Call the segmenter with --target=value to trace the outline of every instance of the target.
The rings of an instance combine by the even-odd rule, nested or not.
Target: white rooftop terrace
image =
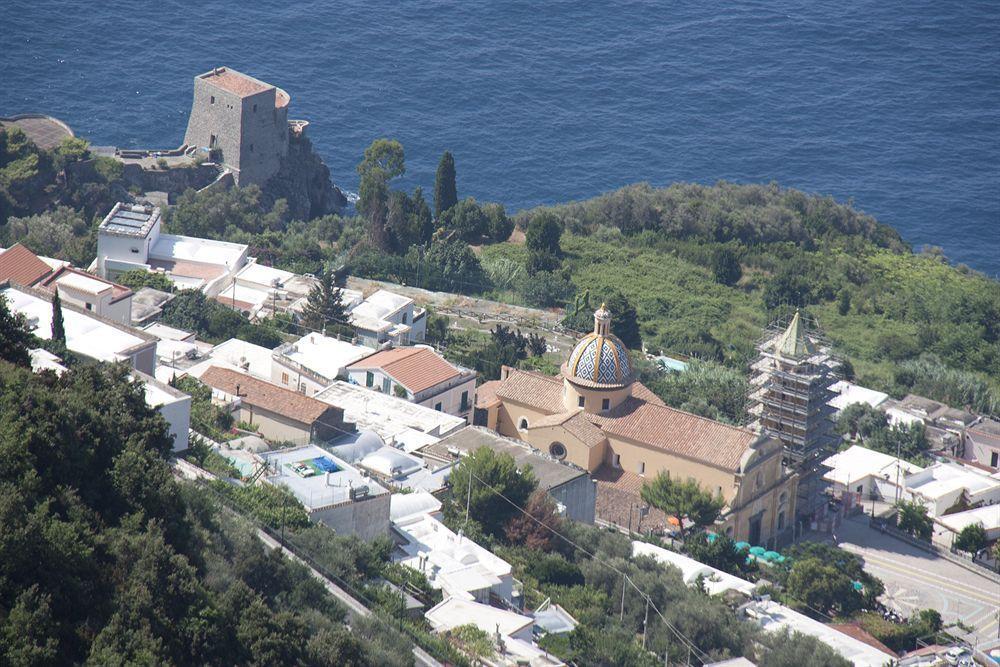
[[[534,619],[513,612],[474,602],[457,598],[448,598],[426,612],[425,617],[431,625],[435,632],[444,632],[466,624],[473,624],[491,635],[498,631],[504,637],[515,636],[523,636],[526,627],[530,631]]]
[[[416,430],[432,436],[440,437],[466,426],[465,419],[444,413],[391,396],[342,381],[337,381],[314,397],[342,409],[347,421],[355,423],[359,430],[370,430],[379,434],[386,442],[393,443],[397,435],[407,430]]]
[[[356,433],[346,434],[337,440],[329,449],[333,454],[358,467],[378,475],[392,486],[420,491],[435,492],[444,489],[453,464],[430,470],[422,459],[411,455],[399,448],[386,445],[383,439],[374,431],[360,431]]]
[[[142,330],[152,335],[161,340],[189,341],[195,338],[195,334],[157,322],[143,327]]]
[[[186,261],[223,266],[231,269],[238,267],[248,249],[247,245],[209,239],[167,234],[160,234],[158,240],[150,249],[149,254],[150,258],[178,261]]]
[[[252,262],[239,271],[236,277],[237,281],[241,281],[271,288],[280,288],[297,276],[294,273],[272,267],[261,265],[256,262]]]
[[[633,556],[647,556],[664,565],[670,565],[680,570],[682,579],[687,586],[695,586],[698,580],[702,576],[705,589],[709,595],[721,594],[729,590],[735,590],[750,596],[756,588],[753,583],[721,571],[683,555],[645,542],[633,541],[632,546]]]
[[[127,352],[138,346],[156,342],[151,337],[147,338],[130,333],[99,318],[69,308],[64,305],[62,309],[67,348],[72,351],[100,361],[113,362],[122,360],[128,357]],[[49,301],[14,288],[7,288],[4,292],[11,311],[23,314],[29,322],[35,325],[33,333],[40,338],[47,340],[51,339],[52,305]]]
[[[773,601],[753,603],[747,610],[747,615],[756,620],[765,631],[776,632],[786,629],[803,633],[814,637],[828,646],[857,667],[880,667],[894,662],[894,657],[846,634]]]
[[[289,449],[260,453],[270,469],[263,478],[269,483],[284,486],[290,490],[308,510],[314,510],[351,501],[351,489],[367,487],[367,496],[377,496],[390,493],[370,477],[365,476],[358,470],[329,452],[313,445]],[[317,459],[324,460],[337,469],[328,473],[322,469],[327,464],[313,465],[308,463]]]
[[[948,496],[958,490],[964,490],[971,496],[1000,490],[1000,473],[990,474],[971,468],[952,463],[939,462],[906,478],[906,489],[928,499],[936,499]]]
[[[511,565],[468,538],[454,533],[441,522],[428,514],[410,515],[394,524],[395,528],[408,541],[399,548],[406,554],[397,562],[424,573],[432,587],[442,589],[449,595],[471,600],[477,596],[473,594],[493,589],[502,597],[509,599],[512,592]]]
[[[376,320],[381,320],[388,317],[413,303],[412,299],[386,290],[380,289],[365,299],[351,312],[352,316],[370,318]]]
[[[863,387],[841,379],[829,388],[838,394],[827,403],[839,411],[854,403],[863,403],[875,408],[885,402],[888,398],[888,394]]]
[[[230,283],[217,295],[216,299],[225,305],[237,308],[244,308],[248,303],[251,309],[257,308],[270,302],[274,298],[267,289],[250,286],[238,283]],[[232,302],[235,298],[235,304]]]
[[[852,481],[858,481],[870,476],[877,477],[895,482],[897,461],[896,457],[869,449],[859,445],[852,445],[851,447],[824,460],[821,464],[832,469],[823,475],[823,479],[846,486]],[[922,471],[921,467],[901,459],[899,459],[899,472],[900,482],[907,475]]]
[[[273,350],[235,338],[223,342],[211,349],[206,360],[188,369],[186,373],[198,378],[213,365],[220,366],[244,372],[261,379],[270,381]]]
[[[976,524],[981,524],[986,532],[989,540],[996,539],[1000,534],[1000,503],[991,505],[986,505],[965,511],[938,517],[937,522],[945,526],[954,533],[959,533],[968,526]]]
[[[66,272],[64,276],[59,277],[56,282],[59,286],[63,286],[93,295],[99,295],[113,290],[113,286],[107,282],[79,274],[75,272]]]
[[[294,343],[278,348],[277,354],[282,357],[332,381],[338,378],[347,366],[375,353],[373,349],[317,333],[308,333]]]

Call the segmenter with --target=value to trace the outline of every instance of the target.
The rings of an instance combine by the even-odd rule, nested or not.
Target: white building
[[[344,435],[328,448],[331,453],[370,474],[384,484],[396,489],[406,489],[417,492],[439,493],[445,490],[448,478],[455,461],[449,461],[447,465],[431,468],[426,465],[424,460],[408,453],[397,447],[387,446],[380,436],[372,431],[361,431]]]
[[[414,439],[413,448],[427,443],[428,437],[440,438],[465,426],[465,419],[415,404],[408,401],[338,380],[314,397],[320,400],[344,409],[345,420],[356,424],[358,429],[374,431],[387,443],[393,446]],[[411,447],[404,447],[409,451]]]
[[[380,351],[348,366],[347,370],[350,382],[405,399],[411,402],[460,417],[468,421],[475,401],[476,372],[452,365],[431,348],[423,346],[393,348]]]
[[[810,635],[822,642],[857,667],[882,667],[895,661],[895,657],[835,628],[810,618],[785,606],[769,600],[751,602],[744,609],[744,613],[759,624],[766,632],[780,632],[785,630]]]
[[[157,340],[146,333],[98,316],[91,312],[64,302],[61,307],[66,338],[66,347],[73,352],[100,361],[112,362],[125,361],[141,372],[152,374],[155,366]],[[28,288],[8,288],[3,291],[11,311],[23,314],[34,335],[47,340],[52,338],[52,294],[46,291]]]
[[[441,590],[445,597],[488,603],[492,597],[501,600],[507,604],[512,604],[515,595],[511,565],[468,538],[454,533],[441,522],[428,514],[408,516],[393,524],[396,531],[406,542],[399,547],[404,556],[397,558],[397,562],[423,573],[432,587]]]
[[[142,383],[144,387],[146,403],[157,410],[167,422],[169,434],[173,441],[173,452],[188,449],[190,426],[190,416],[192,400],[190,396],[144,373],[136,372],[134,376],[136,380]]]
[[[269,317],[278,312],[301,312],[310,291],[317,282],[314,277],[307,275],[300,275],[280,269],[259,264],[251,257],[248,262],[236,275],[234,281],[224,288],[216,299],[228,305],[233,305],[252,319],[260,319]],[[361,296],[358,292],[356,301],[350,302],[345,294],[344,303],[349,308],[361,302]]]
[[[415,307],[414,300],[380,288],[350,311],[350,321],[357,334],[365,344],[375,347],[387,342],[404,345],[424,340],[426,328],[426,309]]]
[[[272,356],[273,350],[239,339],[233,338],[215,346],[204,356],[204,360],[186,369],[185,373],[199,379],[203,373],[213,366],[218,366],[238,370],[260,379],[271,381],[272,375]]]
[[[834,384],[829,388],[838,395],[828,401],[828,405],[834,407],[838,414],[849,405],[857,403],[867,404],[873,408],[877,408],[889,398],[888,394],[863,387],[842,379]]]
[[[965,528],[971,525],[978,524],[982,525],[985,531],[987,540],[992,541],[1000,538],[1000,504],[982,506],[961,512],[940,516],[935,520],[957,536]]]
[[[756,589],[755,584],[711,567],[681,554],[647,543],[639,541],[633,541],[632,546],[633,557],[646,556],[664,565],[669,565],[678,569],[685,584],[690,587],[696,586],[700,577],[707,593],[712,596],[722,594],[730,590],[737,591],[751,597]]]
[[[985,418],[966,430],[965,437],[964,455],[968,459],[990,468],[994,471],[1000,470],[1000,421],[989,418]]]
[[[309,333],[293,343],[285,344],[274,350],[271,377],[272,381],[285,387],[302,392],[309,396],[314,396],[338,379],[347,379],[346,367],[372,354],[372,348],[357,345],[317,333]]]
[[[220,241],[161,233],[160,209],[150,206],[117,203],[98,227],[98,253],[92,268],[102,277],[108,278],[133,269],[163,272],[179,289],[199,289],[212,298],[234,282],[235,276],[248,262],[248,246]]]
[[[355,535],[367,541],[389,533],[390,492],[360,471],[321,448],[310,445],[260,454],[268,467],[263,479],[268,483],[287,487],[305,507],[311,521],[323,523],[341,535]]]
[[[514,638],[531,643],[532,637],[533,618],[473,601],[452,597],[445,600],[426,612],[425,617],[435,632],[442,633],[464,625],[473,624],[492,636],[498,633],[502,638]]]
[[[1000,502],[1000,472],[992,475],[974,468],[952,463],[939,462],[923,470],[907,476],[905,480],[906,491],[914,501],[920,502],[927,507],[929,516],[936,518],[940,517],[962,499],[970,506],[983,505],[992,505]]]
[[[873,497],[896,500],[897,490],[903,488],[907,476],[922,471],[921,467],[901,459],[857,445],[853,445],[847,449],[832,456],[823,461],[822,465],[831,469],[823,475],[823,479],[833,484],[834,494],[839,497],[845,492],[855,494],[856,501],[862,501]]]

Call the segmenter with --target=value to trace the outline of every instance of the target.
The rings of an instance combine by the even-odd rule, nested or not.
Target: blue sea
[[[593,196],[636,181],[775,182],[847,201],[899,229],[908,242],[942,246],[948,257],[995,276],[1000,274],[1000,2],[920,0],[660,2],[550,0],[545,2],[406,2],[378,0],[267,2],[144,0],[109,2],[0,0],[0,114],[30,111],[55,114],[96,145],[174,147],[183,137],[194,75],[218,65],[230,66],[282,87],[292,95],[292,117],[310,120],[309,133],[341,188],[356,189],[355,167],[367,143],[380,136],[397,137],[406,148],[407,172],[400,185],[432,187],[436,163],[445,148],[455,153],[460,194],[503,203],[511,210]]]

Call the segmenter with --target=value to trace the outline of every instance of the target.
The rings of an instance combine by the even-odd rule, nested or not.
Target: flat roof
[[[95,278],[91,278],[74,272],[67,272],[64,276],[60,277],[56,282],[59,287],[66,287],[97,295],[109,291],[113,290],[112,285],[104,281]]]
[[[351,312],[356,315],[380,320],[397,312],[408,305],[413,303],[413,299],[383,289],[379,289],[368,297]]]
[[[39,372],[43,370],[51,370],[60,376],[69,369],[61,363],[62,361],[59,357],[42,348],[37,348],[29,350],[30,363],[33,372]]]
[[[146,403],[151,407],[156,407],[186,401],[191,401],[191,396],[172,387],[168,384],[161,382],[154,377],[138,371],[133,371],[133,375],[138,381],[143,383],[144,387]]]
[[[260,93],[276,87],[227,67],[218,67],[198,76],[198,78],[204,80],[221,89],[239,96],[244,97]]]
[[[500,578],[511,575],[511,565],[466,536],[461,536],[452,531],[440,521],[429,514],[412,514],[393,523],[398,533],[406,539],[406,543],[399,546],[404,556],[398,560],[401,564],[424,573],[433,588],[443,588],[453,595],[462,595],[500,585]]]
[[[894,481],[896,476],[896,457],[858,445],[853,445],[847,449],[825,459],[821,464],[832,469],[822,476],[826,480],[846,485],[852,480],[857,481],[869,476],[880,477]],[[901,459],[899,459],[899,473],[903,476],[921,471],[921,467]]]
[[[915,473],[906,478],[906,488],[910,491],[931,499],[943,497],[959,489],[964,489],[972,495],[1000,487],[1000,479],[995,478],[984,472],[955,464],[939,462],[920,472]]]
[[[828,646],[857,667],[880,667],[895,660],[895,657],[873,647],[840,631],[773,601],[753,603],[747,610],[748,615],[756,620],[765,631],[776,632],[786,629],[803,633],[814,637]]]
[[[187,373],[198,378],[211,366],[221,366],[244,371],[253,376],[267,380],[271,379],[272,357],[272,350],[240,339],[233,338],[217,345],[210,351],[206,360],[188,369]]]
[[[968,510],[938,517],[937,521],[957,533],[967,526],[978,523],[982,524],[986,531],[1000,529],[1000,504],[982,506]]]
[[[473,601],[452,597],[445,600],[426,612],[425,617],[431,625],[435,632],[444,632],[466,624],[473,624],[491,635],[499,631],[501,635],[507,637],[517,633],[533,623],[532,618]]]
[[[276,357],[280,363],[281,358],[285,358],[331,381],[336,380],[346,367],[375,353],[373,349],[316,333],[309,333],[293,343],[281,347],[276,350]]]
[[[355,423],[359,430],[373,430],[388,442],[392,442],[396,434],[411,429],[441,437],[466,425],[465,419],[412,403],[402,399],[337,380],[314,397],[318,399],[343,409],[347,421]]]
[[[145,238],[160,219],[161,215],[158,207],[117,202],[98,227],[100,231],[115,235]]]
[[[849,405],[856,403],[864,403],[876,408],[888,399],[888,394],[863,387],[847,381],[841,380],[833,384],[830,389],[838,394],[827,403],[838,410],[842,410]]]
[[[237,281],[241,280],[269,287],[280,287],[297,276],[294,273],[272,267],[262,265],[256,262],[251,262],[240,271],[237,275]]]
[[[387,494],[387,490],[369,477],[365,477],[354,467],[323,449],[312,445],[261,453],[270,470],[263,477],[268,483],[285,486],[309,509],[313,510],[350,501],[351,488],[367,487],[369,497]],[[304,464],[305,468],[297,464],[325,458],[338,469],[328,473],[323,471],[323,466]]]
[[[755,589],[755,584],[707,565],[681,554],[641,541],[632,541],[632,556],[647,556],[662,564],[673,566],[680,571],[682,579],[687,586],[692,586],[696,585],[700,576],[709,595],[715,595],[724,593],[730,590],[735,590],[750,596]]]
[[[434,443],[423,447],[415,452],[422,455],[430,455],[440,460],[459,460],[448,450],[454,450],[468,454],[482,447],[487,447],[497,452],[508,454],[513,457],[519,467],[530,465],[542,489],[549,490],[581,477],[588,477],[587,472],[570,464],[557,461],[521,442],[501,436],[485,428],[477,426],[467,426]]]
[[[97,316],[88,314],[63,303],[62,310],[67,348],[72,351],[100,361],[115,362],[129,357],[134,348],[146,345],[155,345],[156,339],[141,331],[128,329],[122,325],[117,326]],[[15,288],[8,288],[3,291],[11,311],[21,313],[31,322],[35,323],[34,334],[43,339],[51,339],[52,306],[50,300]]]
[[[195,336],[194,333],[183,330],[157,322],[143,327],[142,330],[151,335],[161,340],[188,341],[193,340]]]
[[[150,259],[157,259],[178,262],[190,262],[235,268],[248,249],[247,245],[194,237],[166,234],[160,234],[155,244],[150,248],[149,255]]]

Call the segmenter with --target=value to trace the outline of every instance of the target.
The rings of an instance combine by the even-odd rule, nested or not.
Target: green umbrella
[[[713,543],[718,539],[718,535],[714,533],[710,532],[706,532],[706,538],[709,543]]]
[[[763,559],[770,561],[777,561],[777,559],[781,557],[781,554],[775,551],[766,551],[763,555]]]
[[[754,546],[749,549],[751,555],[760,557],[766,552],[765,548],[761,546]]]
[[[749,549],[751,545],[747,542],[743,541],[739,541],[734,544],[734,548],[738,551],[745,550]]]

